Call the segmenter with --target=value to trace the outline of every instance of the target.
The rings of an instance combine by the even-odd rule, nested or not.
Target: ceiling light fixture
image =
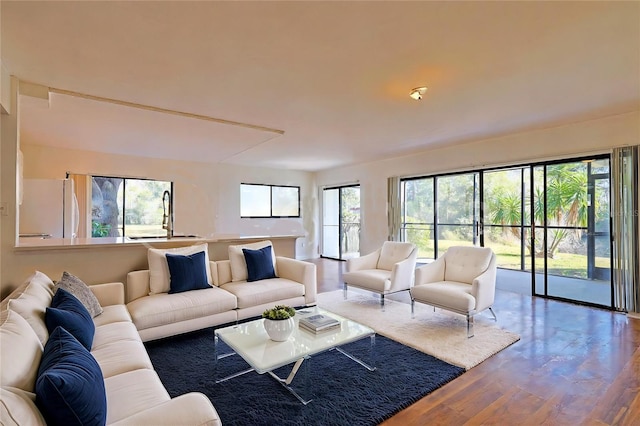
[[[419,87],[412,89],[409,95],[412,99],[416,100],[420,100],[427,90],[427,87]]]

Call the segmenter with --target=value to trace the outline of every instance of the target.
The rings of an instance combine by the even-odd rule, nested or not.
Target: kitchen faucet
[[[165,190],[162,197],[163,209],[162,229],[167,229],[167,234],[166,238],[171,239],[173,235],[173,210],[172,206],[171,193],[169,190]]]

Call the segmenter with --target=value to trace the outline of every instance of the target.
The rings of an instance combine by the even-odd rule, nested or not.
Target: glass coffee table
[[[256,320],[215,330],[214,334],[216,373],[217,377],[220,360],[237,353],[251,368],[220,378],[216,377],[217,384],[254,371],[259,374],[268,373],[282,385],[301,402],[306,405],[313,399],[304,399],[291,385],[302,366],[304,394],[308,394],[308,362],[303,366],[304,361],[320,353],[333,350],[346,356],[371,371],[375,371],[375,331],[369,327],[316,307],[299,309],[294,317],[295,325],[293,333],[286,342],[277,342],[270,340],[264,328],[263,319]],[[340,327],[316,333],[300,328],[297,323],[300,317],[323,313],[340,321]],[[370,359],[368,363],[345,351],[341,346],[369,337],[370,339]],[[293,363],[291,371],[285,379],[275,374],[274,370]],[[233,352],[220,354],[219,339],[227,344]]]

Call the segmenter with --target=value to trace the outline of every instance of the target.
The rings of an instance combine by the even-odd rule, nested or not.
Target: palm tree
[[[548,257],[553,258],[561,242],[570,235],[571,229],[553,228],[553,226],[582,228],[587,226],[588,197],[587,190],[587,174],[582,163],[573,163],[550,166],[547,169],[546,225],[551,227],[548,243]],[[492,222],[510,226],[511,232],[520,239],[521,211],[521,199],[519,191],[498,189],[493,195],[487,204],[487,213]],[[545,221],[544,191],[541,182],[535,186],[533,201],[533,212],[536,225],[541,226]],[[535,253],[538,258],[544,255],[544,249],[541,238],[535,249]],[[530,199],[527,198],[524,221],[528,222],[527,214],[530,210]],[[529,238],[526,242],[530,254],[532,250]],[[582,233],[581,228],[573,230],[579,237]]]
[[[573,163],[547,167],[547,226],[586,227],[588,210],[587,175],[582,163],[577,164]],[[548,256],[553,259],[560,243],[572,232],[568,229],[552,229],[550,233]],[[542,190],[539,186],[536,190],[536,204],[534,211],[536,223],[542,224],[544,219],[544,202]],[[576,236],[581,236],[583,230],[575,229]]]

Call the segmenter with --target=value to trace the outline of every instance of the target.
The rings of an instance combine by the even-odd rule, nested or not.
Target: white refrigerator
[[[22,202],[19,207],[19,231],[20,237],[61,238],[73,238],[77,237],[78,219],[78,206],[72,180],[66,179],[23,179]]]

